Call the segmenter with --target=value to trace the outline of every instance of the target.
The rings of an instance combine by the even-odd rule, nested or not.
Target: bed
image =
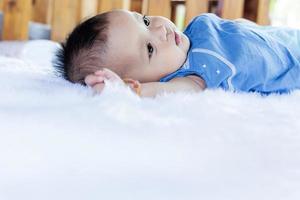
[[[58,43],[47,41],[33,41],[29,42],[0,42],[0,83],[1,87],[0,110],[0,200],[88,199],[92,200],[107,199],[134,199],[211,200],[245,200],[250,199],[295,200],[300,198],[300,92],[296,91],[288,95],[272,95],[265,97],[255,94],[232,93],[219,90],[209,90],[195,94],[188,93],[164,94],[155,98],[139,98],[128,89],[110,83],[101,95],[97,95],[89,88],[70,83],[55,75],[52,66],[53,53],[58,47]]]

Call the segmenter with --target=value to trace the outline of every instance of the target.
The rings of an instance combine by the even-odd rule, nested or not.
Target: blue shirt
[[[162,78],[160,81],[164,82],[176,77],[183,77],[189,75],[198,75],[205,81],[207,88],[221,88],[232,91],[258,92],[266,94],[273,92],[283,93],[288,92],[293,89],[300,89],[300,31],[294,29],[267,27],[259,26],[255,24],[222,19],[213,14],[205,14],[194,18],[184,32],[188,37],[190,41],[190,46],[185,63],[176,71]]]

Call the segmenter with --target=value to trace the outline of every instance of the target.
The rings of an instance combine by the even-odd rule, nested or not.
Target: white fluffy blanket
[[[0,175],[0,200],[54,200],[79,200],[83,199],[94,200],[113,200],[120,199],[141,200],[197,200],[201,199],[210,200],[296,200],[300,198],[300,92],[296,91],[289,95],[261,97],[255,94],[236,94],[218,90],[192,94],[182,93],[162,95],[154,99],[147,98],[141,99],[128,90],[113,84],[108,85],[102,95],[96,95],[88,88],[72,84],[53,75],[50,64],[42,66],[40,62],[48,59],[38,57],[34,61],[21,56],[16,58],[1,56],[0,61]]]

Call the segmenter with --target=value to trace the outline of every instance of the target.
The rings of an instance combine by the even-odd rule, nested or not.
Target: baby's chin
[[[190,41],[188,37],[182,32],[179,32],[181,37],[181,43],[178,44],[178,47],[181,49],[187,54],[188,51],[190,46]]]

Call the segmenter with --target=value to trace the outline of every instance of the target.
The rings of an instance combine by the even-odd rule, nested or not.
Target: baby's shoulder
[[[191,20],[184,32],[189,32],[200,31],[204,31],[208,29],[212,29],[217,26],[221,21],[222,19],[220,18],[216,15],[212,13],[206,13],[195,17]]]
[[[213,13],[205,13],[200,15],[199,15],[195,17],[189,22],[188,26],[199,23],[216,23],[223,19],[219,17],[215,14]]]

